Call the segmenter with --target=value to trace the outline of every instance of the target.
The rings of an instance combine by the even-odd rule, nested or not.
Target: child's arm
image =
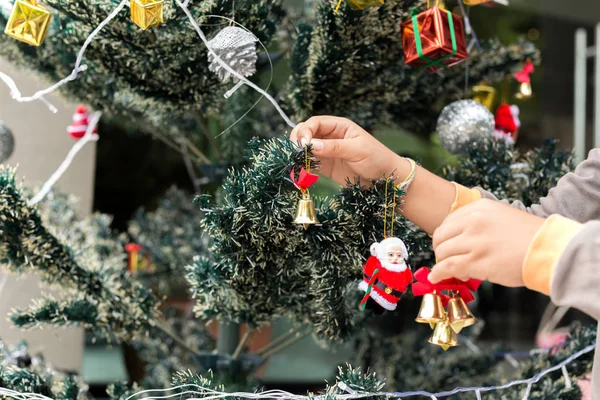
[[[290,135],[290,139],[304,144],[312,143],[314,155],[318,156],[321,163],[320,174],[327,176],[343,186],[348,178],[352,180],[359,178],[365,183],[393,174],[400,183],[411,173],[411,163],[394,153],[355,123],[344,118],[332,117],[313,117],[297,126]],[[417,166],[415,177],[404,200],[402,212],[410,220],[430,234],[443,222],[456,198],[456,190],[455,185]]]

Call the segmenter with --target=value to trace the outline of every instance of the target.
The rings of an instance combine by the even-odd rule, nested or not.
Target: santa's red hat
[[[516,141],[521,123],[520,124],[519,115],[520,112],[518,106],[514,105],[502,104],[497,109],[495,117],[495,127],[494,136],[505,139],[513,144]]]
[[[89,117],[86,105],[79,105],[76,109],[73,118],[73,123],[67,127],[67,133],[74,138],[78,139],[82,138],[85,134],[89,123]],[[96,134],[98,133],[95,127],[92,134]]]

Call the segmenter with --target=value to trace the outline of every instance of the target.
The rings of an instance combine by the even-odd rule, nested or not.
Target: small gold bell
[[[452,329],[447,321],[441,321],[436,324],[433,333],[431,337],[428,341],[432,344],[440,346],[445,351],[452,347],[459,346],[456,334]]]
[[[313,201],[308,193],[309,192],[305,192],[302,197],[299,201],[294,222],[294,223],[303,225],[306,230],[309,225],[318,224],[319,222],[316,216],[316,214]]]
[[[519,99],[526,99],[532,97],[533,94],[531,84],[527,82],[524,82],[520,84],[520,86],[519,90],[516,94],[515,97]]]
[[[473,87],[473,100],[485,106],[490,111],[493,109],[496,97],[496,89],[493,87],[483,83]]]
[[[472,314],[464,301],[461,297],[454,297],[449,300],[448,305],[447,313],[448,317],[448,322],[454,332],[458,333],[465,327],[471,326],[476,322],[476,318]]]
[[[433,329],[437,323],[442,321],[446,319],[444,308],[440,296],[432,293],[424,294],[422,301],[420,309],[415,322],[424,323],[428,323],[431,327]]]

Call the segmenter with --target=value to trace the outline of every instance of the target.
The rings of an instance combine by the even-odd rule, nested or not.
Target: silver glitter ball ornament
[[[239,27],[233,26],[223,28],[208,44],[210,49],[212,49],[218,56],[222,60],[232,69],[244,77],[250,76],[256,72],[256,63],[258,58],[256,50],[256,43],[258,40],[255,35],[248,31]],[[220,80],[225,83],[231,79],[234,83],[238,83],[238,79],[223,67],[215,58],[210,51],[208,55],[209,66],[209,70],[217,74]]]
[[[460,100],[447,105],[442,111],[437,122],[437,130],[441,145],[452,154],[459,155],[466,155],[468,151],[469,146],[493,134],[495,125],[494,116],[486,107],[475,101],[471,100]]]
[[[14,137],[11,131],[3,121],[0,121],[0,163],[5,163],[13,153],[15,144]]]

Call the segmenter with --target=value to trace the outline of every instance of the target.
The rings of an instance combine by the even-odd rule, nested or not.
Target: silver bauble
[[[14,137],[11,131],[3,121],[0,121],[0,163],[5,163],[13,153],[15,144]]]
[[[470,146],[493,134],[495,126],[494,116],[486,107],[475,101],[471,100],[460,100],[447,105],[442,111],[437,122],[437,130],[440,142],[443,147],[451,153],[457,155],[466,155]]]
[[[210,49],[214,51],[222,61],[239,74],[245,77],[250,76],[256,72],[256,63],[258,58],[256,50],[256,43],[258,40],[255,35],[248,31],[239,27],[233,26],[223,28],[208,44]],[[220,80],[226,83],[231,79],[234,83],[238,83],[238,79],[223,67],[215,58],[210,51],[208,55],[209,66],[209,70],[217,74]]]

